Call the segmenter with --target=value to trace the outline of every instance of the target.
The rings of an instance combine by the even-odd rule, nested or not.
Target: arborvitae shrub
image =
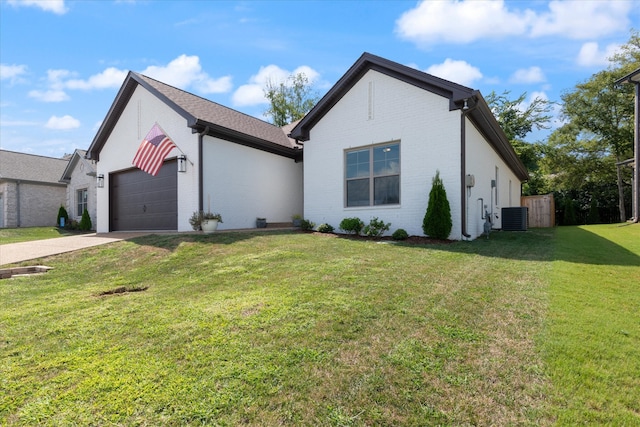
[[[58,213],[56,222],[56,226],[60,226],[60,218],[64,218],[65,219],[65,223],[66,225],[69,221],[68,213],[64,207],[65,206],[60,206]]]
[[[590,205],[590,207],[587,219],[587,224],[598,224],[602,221],[600,219],[599,212],[596,199],[592,197]]]
[[[566,198],[564,204],[564,210],[563,225],[576,225],[577,221],[575,209],[575,204],[571,198]]]
[[[444,185],[439,175],[439,171],[436,171],[436,174],[432,181],[432,187],[429,196],[428,206],[423,221],[423,228],[424,234],[430,237],[440,239],[444,239],[448,238],[452,228],[451,212]]]
[[[88,231],[92,229],[92,222],[89,214],[86,208],[85,208],[82,215],[81,220],[79,224],[79,229],[83,231]]]

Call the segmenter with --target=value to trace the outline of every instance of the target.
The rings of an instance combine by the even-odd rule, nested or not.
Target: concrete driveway
[[[144,235],[149,233],[142,233],[133,232],[129,233],[116,233],[86,234],[49,239],[0,245],[0,265],[11,264],[77,250],[133,238]]]

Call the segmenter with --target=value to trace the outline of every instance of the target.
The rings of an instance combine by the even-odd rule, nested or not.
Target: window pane
[[[369,175],[369,150],[361,150],[347,153],[346,158],[347,174],[347,178],[368,177]]]
[[[400,174],[400,169],[399,144],[392,144],[373,148],[374,164],[374,175],[376,176],[394,174]]]
[[[370,204],[369,197],[369,179],[359,179],[355,180],[351,180],[347,181],[347,206],[367,206]]]
[[[374,178],[374,205],[395,204],[400,204],[399,193],[399,175],[391,176]]]

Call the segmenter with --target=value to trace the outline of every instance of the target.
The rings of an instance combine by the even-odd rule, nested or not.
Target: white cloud
[[[586,1],[552,1],[548,3],[548,11],[538,12],[529,9],[523,10],[517,9],[518,2],[506,3],[502,0],[490,1],[465,1],[449,0],[435,1],[423,0],[416,7],[405,12],[397,19],[395,31],[399,37],[421,45],[431,45],[439,42],[466,43],[485,38],[503,38],[511,36],[539,37],[544,36],[562,36],[574,39],[594,38],[616,32],[629,26],[628,14],[633,10],[634,2],[598,0]]]
[[[510,12],[506,7],[503,1],[484,2],[476,1],[423,1],[414,8],[404,13],[396,22],[396,32],[402,38],[421,44],[431,44],[441,41],[457,43],[465,43],[486,37],[498,37],[524,34],[532,14],[531,12],[521,13]]]
[[[303,73],[312,85],[320,77],[319,73],[310,67],[306,66],[300,66],[291,72],[272,64],[261,68],[258,72],[249,79],[249,83],[241,86],[235,91],[232,97],[232,102],[234,106],[249,106],[269,103],[264,94],[264,89],[269,82],[277,84],[286,82],[289,76]]]
[[[65,5],[64,0],[8,0],[9,4],[16,7],[23,6],[34,6],[48,12],[52,12],[60,15],[65,14],[68,10]]]
[[[98,74],[91,76],[88,80],[72,79],[67,81],[63,84],[66,88],[73,89],[90,90],[95,89],[118,88],[121,86],[128,72],[111,67]]]
[[[483,76],[479,69],[467,63],[466,61],[454,60],[448,58],[441,64],[436,64],[429,67],[426,71],[428,73],[447,80],[466,86],[471,86],[476,81],[482,78]]]
[[[178,57],[165,66],[149,66],[140,73],[179,88],[184,89],[192,86],[203,93],[223,93],[228,92],[232,89],[231,76],[226,76],[216,79],[210,77],[207,73],[203,71],[198,56],[188,56],[184,54]]]
[[[609,64],[609,59],[620,49],[620,45],[616,44],[609,44],[604,50],[600,50],[598,42],[588,42],[583,44],[576,59],[578,65],[587,67],[596,66],[605,66]]]
[[[16,82],[20,81],[21,76],[25,74],[27,70],[27,65],[14,65],[0,64],[0,80],[9,80],[12,84]]]
[[[65,130],[74,129],[80,127],[80,121],[76,119],[69,115],[66,115],[61,117],[53,116],[49,119],[45,126],[47,128],[57,130]]]
[[[574,39],[583,39],[592,38],[617,32],[629,26],[629,21],[627,16],[634,6],[633,2],[627,1],[594,0],[588,1],[579,0],[575,1],[549,1],[549,12],[540,15],[533,21],[530,33],[531,37],[558,35]]]
[[[546,79],[540,67],[535,66],[524,69],[519,69],[511,76],[510,81],[512,83],[522,83],[527,84],[544,82]]]
[[[52,89],[44,91],[35,90],[29,91],[28,96],[36,99],[40,101],[49,103],[66,101],[70,99],[68,95],[62,90],[56,89]]]

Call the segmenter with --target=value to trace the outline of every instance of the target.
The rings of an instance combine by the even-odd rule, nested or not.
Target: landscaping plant
[[[340,222],[339,228],[349,234],[359,235],[363,229],[364,225],[363,221],[356,217],[350,218],[345,218]]]
[[[429,196],[428,206],[423,221],[423,230],[424,234],[430,237],[440,239],[447,239],[452,229],[452,223],[451,212],[444,185],[439,175],[439,171],[436,171],[436,174],[432,181],[432,187]]]

